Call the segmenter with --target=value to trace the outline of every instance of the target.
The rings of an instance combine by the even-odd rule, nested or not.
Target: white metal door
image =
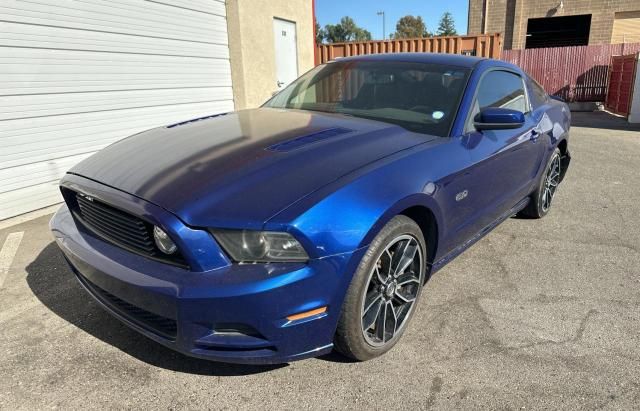
[[[296,38],[296,23],[275,18],[274,22],[275,60],[276,58],[276,86],[278,90],[282,89],[298,77]]]
[[[210,114],[233,110],[225,2],[221,0],[180,0],[149,2],[125,0],[46,0],[32,1],[0,0],[0,220],[62,201],[57,182],[69,168],[94,152],[124,137],[154,127]]]

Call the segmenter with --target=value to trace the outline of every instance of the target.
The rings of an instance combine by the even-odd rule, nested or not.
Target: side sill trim
[[[530,200],[530,198],[526,197],[519,202],[507,212],[481,230],[464,243],[450,252],[439,260],[431,265],[431,274],[433,274],[442,268],[451,261],[490,232],[501,223],[526,207]]]

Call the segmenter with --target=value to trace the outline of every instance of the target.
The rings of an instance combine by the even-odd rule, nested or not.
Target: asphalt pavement
[[[0,272],[0,409],[84,408],[261,409],[415,408],[512,409],[564,408],[569,409],[640,409],[640,127],[632,128],[604,113],[575,113],[570,145],[573,161],[549,215],[541,220],[509,219],[432,278],[426,286],[418,310],[402,341],[385,356],[365,363],[350,363],[337,354],[283,365],[262,367],[221,364],[188,358],[163,347],[127,328],[102,310],[77,284],[48,232],[48,215],[0,230],[0,246],[10,244],[0,257],[9,267]]]

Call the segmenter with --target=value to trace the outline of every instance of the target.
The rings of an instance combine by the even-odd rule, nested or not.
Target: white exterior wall
[[[633,123],[640,123],[640,52],[637,56],[635,77],[631,104],[630,111],[628,118],[628,122]]]
[[[0,220],[62,201],[57,184],[64,173],[77,162],[115,141],[146,129],[204,115],[234,110],[225,6],[224,0],[165,0],[141,1],[119,0],[3,0],[0,4]]]

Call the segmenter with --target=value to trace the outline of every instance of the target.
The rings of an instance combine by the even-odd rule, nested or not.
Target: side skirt
[[[530,197],[526,197],[519,202],[507,212],[481,230],[475,235],[458,247],[456,248],[436,262],[433,263],[431,267],[430,274],[431,275],[438,271],[458,256],[468,248],[484,237],[484,236],[490,232],[501,223],[512,216],[516,214],[527,206],[530,200]]]

